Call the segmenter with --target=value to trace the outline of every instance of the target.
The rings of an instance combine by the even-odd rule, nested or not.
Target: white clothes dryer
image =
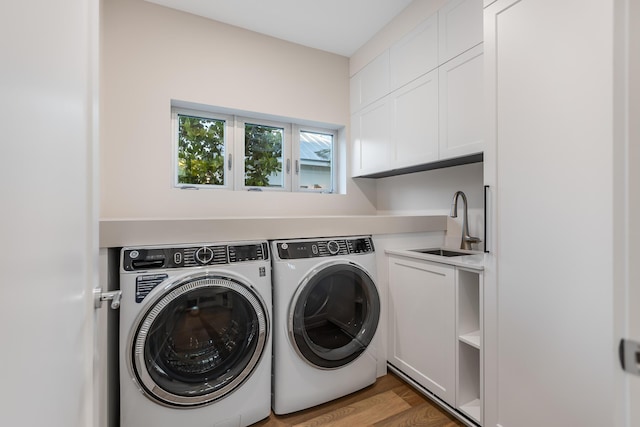
[[[264,241],[252,242],[214,243],[201,245],[128,247],[121,250],[120,278],[121,291],[119,353],[121,427],[174,427],[180,425],[195,427],[240,427],[249,425],[269,416],[271,384],[271,273],[268,242]]]
[[[361,389],[375,382],[377,371],[377,359],[374,346],[370,345],[375,336],[380,316],[380,300],[375,281],[376,262],[373,243],[370,236],[272,241],[274,324],[274,352],[272,409],[277,414],[286,414],[321,404]]]

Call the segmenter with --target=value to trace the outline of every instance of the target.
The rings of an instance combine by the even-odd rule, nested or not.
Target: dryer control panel
[[[297,240],[276,243],[279,259],[299,259],[321,257],[371,253],[375,251],[371,237],[355,237],[357,238],[316,240]]]
[[[122,270],[127,271],[133,271],[190,267],[217,265],[260,260],[269,260],[268,242],[257,242],[242,244],[214,244],[198,246],[172,247],[151,247],[123,248],[122,253]]]

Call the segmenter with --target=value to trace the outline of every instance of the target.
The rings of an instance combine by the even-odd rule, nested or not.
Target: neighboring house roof
[[[300,158],[302,162],[321,162],[326,164],[330,162],[330,158],[324,157],[318,155],[331,149],[331,136],[307,132],[300,132]]]

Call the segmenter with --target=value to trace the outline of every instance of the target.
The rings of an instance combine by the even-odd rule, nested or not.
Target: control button
[[[287,250],[288,249],[288,245],[287,243],[283,243],[282,242],[281,247],[283,250]]]
[[[332,240],[327,243],[327,248],[330,254],[334,255],[338,253],[340,249],[339,244],[335,241]]]
[[[198,263],[203,265],[207,264],[212,261],[213,257],[214,257],[214,253],[212,249],[208,247],[201,247],[195,252],[194,256],[196,260]]]
[[[135,250],[134,250],[130,252],[129,255],[131,259],[136,259],[140,255],[139,251]]]
[[[174,262],[177,266],[178,265],[182,264],[183,256],[182,257],[182,252],[175,252],[174,255]]]
[[[318,248],[316,244],[313,244],[312,247],[312,253],[315,255],[319,254],[318,253]]]

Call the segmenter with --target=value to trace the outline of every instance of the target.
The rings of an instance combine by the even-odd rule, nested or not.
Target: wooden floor
[[[456,427],[464,425],[414,389],[394,374],[390,373],[378,379],[375,384],[361,391],[310,409],[281,416],[277,416],[272,413],[269,418],[255,424],[251,427],[291,427],[295,426],[306,427],[318,426],[347,427],[392,427],[413,426],[436,427]]]

